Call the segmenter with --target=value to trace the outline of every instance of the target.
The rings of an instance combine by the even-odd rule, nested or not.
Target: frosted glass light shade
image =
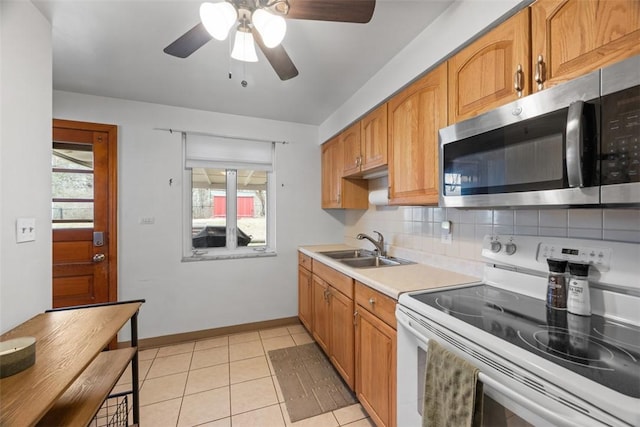
[[[286,20],[281,16],[275,15],[266,11],[263,9],[256,9],[253,13],[252,18],[252,22],[260,34],[266,47],[272,48],[281,43],[286,33]]]
[[[238,16],[237,10],[229,3],[225,1],[217,3],[204,2],[200,7],[200,18],[205,28],[214,39],[218,40],[225,40],[227,37],[232,26],[236,23]]]
[[[245,30],[241,29],[237,29],[234,44],[231,55],[232,58],[242,61],[249,62],[257,62],[258,60],[255,48],[253,35]]]

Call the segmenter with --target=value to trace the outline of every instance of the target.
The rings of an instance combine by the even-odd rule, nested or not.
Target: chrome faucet
[[[382,234],[377,231],[373,232],[376,233],[378,237],[377,241],[371,237],[363,233],[360,233],[355,237],[359,240],[366,239],[368,240],[375,246],[379,256],[386,256],[386,252],[384,248],[384,238]]]

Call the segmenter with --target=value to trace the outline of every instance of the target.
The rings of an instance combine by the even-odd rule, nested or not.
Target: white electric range
[[[398,324],[398,425],[403,427],[420,426],[427,342],[431,339],[478,367],[485,397],[485,425],[507,425],[516,416],[536,426],[640,426],[640,244],[593,240],[522,236],[490,235],[484,237],[482,254],[487,263],[482,282],[400,295],[396,313]],[[546,258],[554,258],[590,264],[591,316],[580,316],[547,307],[545,301],[548,268]]]

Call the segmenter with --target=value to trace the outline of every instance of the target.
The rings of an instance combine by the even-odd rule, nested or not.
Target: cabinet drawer
[[[349,298],[353,299],[354,292],[353,289],[353,279],[350,277],[316,260],[313,260],[313,273],[327,282],[342,293]]]
[[[299,265],[305,268],[310,271],[311,271],[312,267],[312,258],[307,255],[303,254],[302,252],[298,252],[298,261]]]
[[[363,307],[376,316],[395,329],[397,328],[395,314],[396,300],[385,295],[367,286],[360,282],[356,281],[355,284],[355,299],[356,303]]]

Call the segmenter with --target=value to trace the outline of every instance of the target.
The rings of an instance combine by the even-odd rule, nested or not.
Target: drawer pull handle
[[[372,297],[371,297],[368,302],[369,302],[369,304],[373,306],[374,303],[375,305],[376,300]]]

